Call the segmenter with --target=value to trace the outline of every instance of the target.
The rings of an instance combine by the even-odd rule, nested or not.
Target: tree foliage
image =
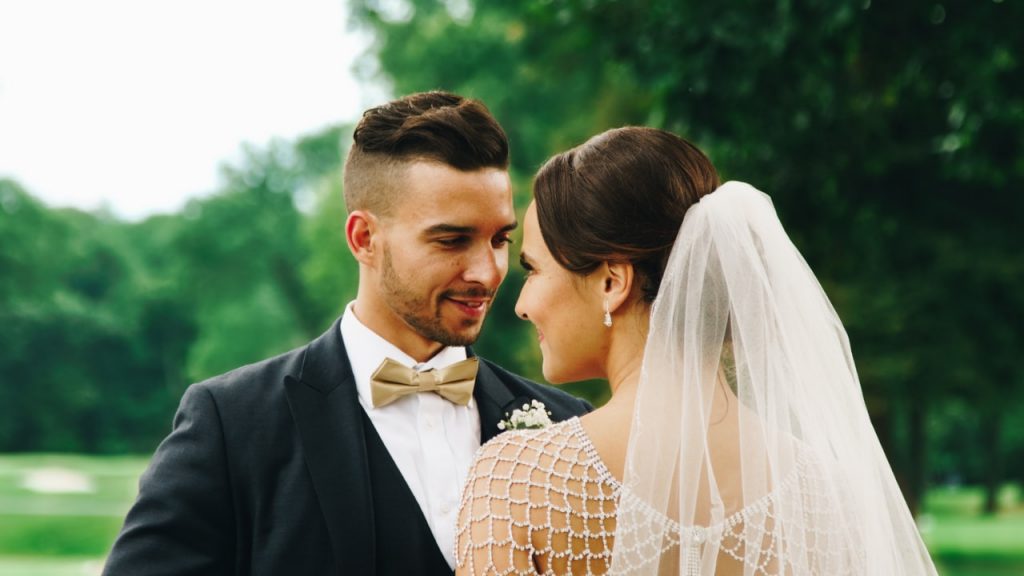
[[[137,234],[145,236],[145,228],[123,224],[102,216],[45,208],[13,182],[3,180],[0,184],[0,237],[3,245],[0,308],[0,449],[117,452],[144,449],[166,428],[167,416],[181,395],[185,354],[195,334],[194,319],[180,293],[150,282],[130,247]]]
[[[103,452],[150,452],[167,431],[175,408],[187,384],[284,351],[317,336],[331,323],[346,295],[354,295],[355,267],[339,258],[344,247],[341,224],[334,222],[336,237],[328,240],[324,216],[338,216],[338,203],[324,196],[315,207],[315,215],[304,214],[296,207],[303,196],[331,190],[339,168],[341,128],[331,128],[293,143],[275,142],[263,149],[249,147],[238,166],[225,166],[222,189],[211,196],[193,201],[180,213],[153,217],[139,223],[124,223],[103,215],[46,208],[14,182],[0,181],[0,359],[0,450],[46,450]]]

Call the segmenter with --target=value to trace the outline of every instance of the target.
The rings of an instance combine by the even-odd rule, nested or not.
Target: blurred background
[[[300,345],[325,331],[356,292],[356,267],[344,244],[340,166],[361,109],[401,94],[439,87],[483,100],[509,132],[518,209],[529,202],[531,176],[546,158],[610,127],[637,123],[670,129],[702,146],[726,178],[747,181],[772,195],[783,223],[818,276],[847,327],[872,419],[942,575],[1024,575],[1024,289],[1024,187],[1024,3],[1017,0],[708,2],[684,0],[346,0],[175,2],[4,1],[0,6],[0,574],[96,574],[135,494],[137,477],[169,427],[181,394],[190,383]],[[476,350],[518,372],[541,380],[539,354],[531,331],[512,313],[523,272],[514,265]],[[569,386],[597,404],[608,398],[604,382]]]

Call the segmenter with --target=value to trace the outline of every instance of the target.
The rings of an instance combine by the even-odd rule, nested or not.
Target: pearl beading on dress
[[[611,559],[618,513],[633,530],[624,535],[615,573],[628,574],[650,564],[681,545],[678,574],[697,576],[709,550],[720,558],[732,559],[754,576],[790,574],[858,574],[863,561],[854,551],[854,541],[837,548],[833,539],[850,537],[829,531],[832,515],[850,513],[832,504],[838,501],[828,488],[820,469],[806,456],[798,458],[796,466],[773,491],[711,526],[682,526],[646,504],[623,487],[608,471],[578,420],[574,418],[540,430],[507,431],[481,447],[463,493],[457,529],[455,554],[458,565],[468,567],[471,574],[504,575],[517,574],[612,574]],[[802,519],[798,524],[783,522],[794,515]]]

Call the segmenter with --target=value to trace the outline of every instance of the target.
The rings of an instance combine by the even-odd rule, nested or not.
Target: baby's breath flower
[[[544,428],[552,423],[550,418],[551,414],[542,402],[535,400],[527,404],[523,404],[521,409],[514,409],[510,415],[506,412],[507,420],[499,421],[498,426],[500,430],[533,429]]]

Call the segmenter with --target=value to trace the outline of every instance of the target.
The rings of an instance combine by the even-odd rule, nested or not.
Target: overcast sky
[[[368,36],[347,31],[345,0],[0,0],[0,177],[13,178],[50,205],[91,209],[106,206],[119,216],[135,219],[154,213],[178,210],[189,197],[211,192],[218,184],[218,164],[236,157],[242,142],[264,145],[273,137],[293,138],[341,121],[356,119],[363,108],[385,98],[384,89],[356,83],[351,70],[354,59],[367,48]]]

